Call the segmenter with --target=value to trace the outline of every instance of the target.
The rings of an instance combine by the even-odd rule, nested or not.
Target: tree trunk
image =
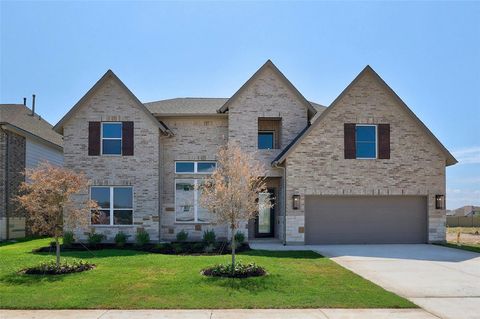
[[[236,246],[235,241],[235,228],[233,225],[231,228],[232,233],[231,236],[232,236],[231,239],[232,257],[232,273],[234,273],[235,267],[235,250]]]
[[[60,246],[59,237],[57,236],[55,237],[56,247],[56,267],[59,268],[60,264]]]

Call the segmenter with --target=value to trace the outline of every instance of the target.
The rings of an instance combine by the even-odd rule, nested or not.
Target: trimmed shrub
[[[235,238],[235,242],[237,247],[242,245],[243,244],[245,240],[245,236],[243,232],[237,232],[234,237]]]
[[[216,241],[216,235],[214,230],[212,229],[213,230],[208,230],[204,231],[203,236],[203,241],[207,246],[210,245],[214,245]]]
[[[136,244],[141,247],[149,243],[150,241],[150,237],[148,233],[144,230],[139,230],[136,234]]]
[[[181,243],[172,243],[172,247],[174,251],[175,254],[181,254],[185,252],[185,248],[183,244]]]
[[[65,231],[63,235],[63,246],[66,247],[71,247],[72,243],[76,240],[74,240],[74,236],[73,232],[69,231]]]
[[[124,232],[120,231],[115,236],[114,240],[116,244],[117,247],[122,247],[126,244],[127,238],[128,240],[129,235],[125,234]]]
[[[43,262],[36,266],[27,268],[20,271],[26,274],[43,275],[56,275],[80,272],[92,269],[96,266],[95,265],[83,260],[74,260],[69,262],[67,261],[62,262],[59,267],[56,266],[56,262],[52,260],[48,262]]]
[[[93,232],[88,234],[88,244],[93,247],[95,247],[103,241],[107,237],[103,234],[101,234]]]
[[[232,267],[232,264],[219,264],[209,268],[202,270],[202,274],[206,276],[220,277],[239,278],[255,277],[267,275],[264,268],[259,266],[254,263],[244,264],[239,262],[235,264],[235,268]]]
[[[188,232],[184,231],[186,230],[181,230],[178,234],[177,232],[176,238],[178,242],[185,242],[188,238]]]

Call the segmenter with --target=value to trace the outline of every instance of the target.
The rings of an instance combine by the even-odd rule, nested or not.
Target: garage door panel
[[[351,244],[400,243],[425,243],[427,239],[427,202],[426,197],[420,196],[306,196],[305,213],[305,240],[307,244]]]

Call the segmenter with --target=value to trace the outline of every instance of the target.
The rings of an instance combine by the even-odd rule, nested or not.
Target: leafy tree
[[[242,221],[247,221],[257,215],[259,210],[271,207],[271,202],[269,196],[259,197],[258,194],[267,190],[266,185],[263,166],[255,159],[253,153],[245,153],[236,143],[230,142],[225,146],[220,148],[217,155],[217,167],[214,171],[211,176],[205,178],[202,185],[199,187],[201,191],[200,202],[201,206],[209,210],[214,216],[215,222],[228,225],[231,232],[232,264],[232,269],[235,269],[235,237],[236,231]]]
[[[72,228],[84,225],[88,225],[90,210],[98,208],[96,202],[89,200],[83,203],[73,203],[72,196],[88,188],[88,182],[85,176],[64,168],[55,166],[45,162],[41,164],[36,168],[26,170],[26,181],[21,184],[19,194],[16,199],[29,215],[32,231],[54,237],[56,245],[56,264],[58,268],[60,264],[60,244],[59,239],[63,233],[64,227]]]

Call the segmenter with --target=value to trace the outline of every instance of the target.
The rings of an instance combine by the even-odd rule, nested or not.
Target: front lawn
[[[447,247],[459,249],[468,251],[480,253],[480,244],[464,244],[448,243],[444,243],[446,244],[442,244],[442,245]]]
[[[46,254],[31,253],[32,249],[47,245],[50,239],[38,239],[0,246],[0,308],[115,308],[119,309],[162,308],[317,308],[322,307],[355,308],[412,308],[416,306],[407,300],[387,291],[343,268],[330,260],[312,252],[286,252],[248,251],[239,255],[238,260],[245,262],[254,262],[265,267],[268,272],[268,276],[243,279],[212,278],[200,275],[200,270],[208,266],[229,261],[229,256],[181,256],[154,254],[130,250],[104,250],[89,252],[67,252],[62,255],[68,258],[80,258],[98,265],[95,269],[81,273],[51,276],[17,274],[18,270],[54,258]]]

